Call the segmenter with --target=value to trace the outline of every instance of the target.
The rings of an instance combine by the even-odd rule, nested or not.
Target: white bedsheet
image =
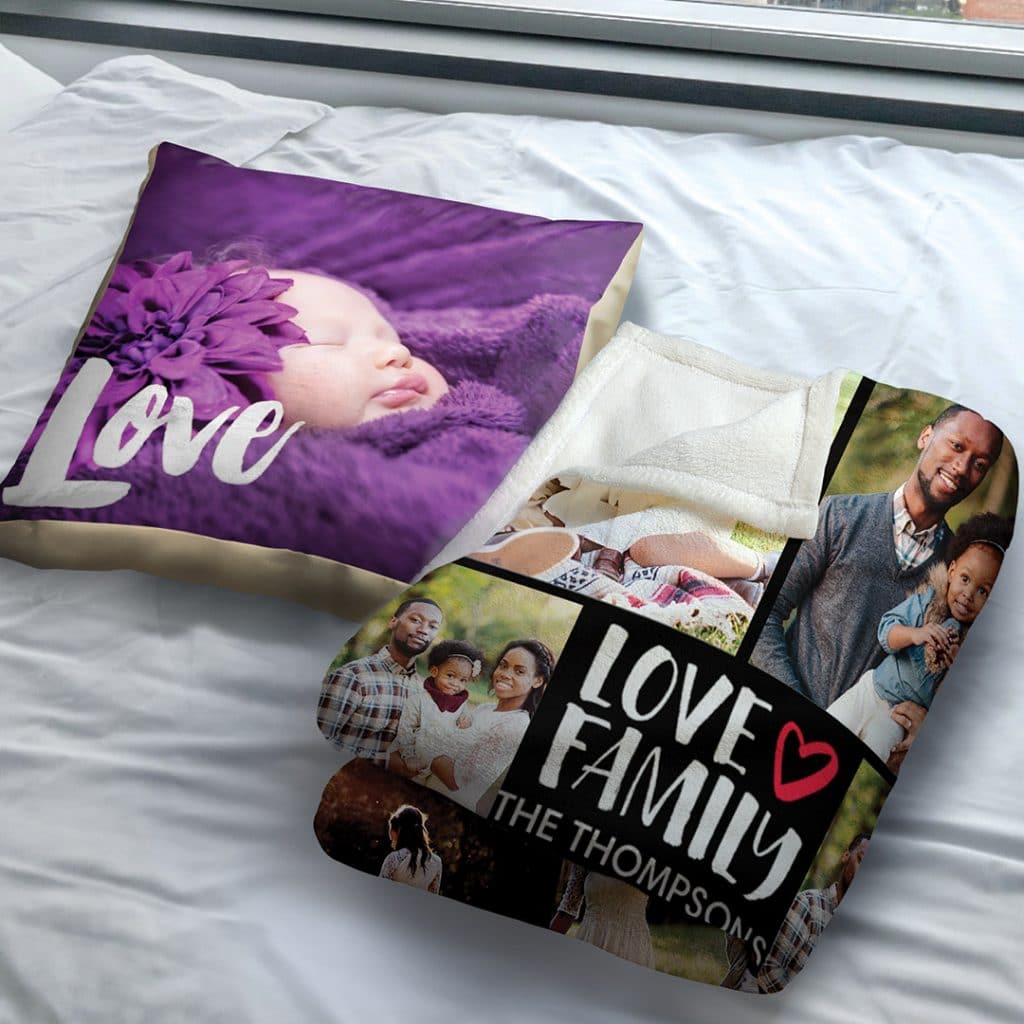
[[[0,563],[0,808],[0,1022],[196,1022],[605,1021],[999,1024],[1020,1021],[1024,855],[1022,632],[1018,627],[1024,584],[1020,553],[1011,553],[986,613],[958,663],[957,698],[938,704],[888,805],[854,889],[802,976],[778,998],[749,998],[643,971],[588,946],[355,873],[324,857],[312,836],[312,816],[336,759],[316,728],[313,711],[322,671],[350,631],[335,619],[282,603],[124,573],[76,574]],[[104,65],[9,134],[0,157],[0,460],[5,471],[43,405],[129,216],[149,145],[162,137],[262,168],[321,175],[560,217],[612,217],[644,220],[647,240],[625,317],[658,331],[683,335],[765,367],[814,377],[839,365],[980,406],[1022,444],[1024,421],[1018,348],[1024,336],[1024,164],[1002,158],[948,154],[865,137],[770,145],[741,136],[689,136],[594,124],[486,115],[437,116],[256,97],[139,57]]]

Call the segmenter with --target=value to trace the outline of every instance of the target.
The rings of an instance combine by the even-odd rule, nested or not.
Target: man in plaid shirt
[[[869,845],[870,834],[858,833],[841,856],[842,871],[837,881],[825,889],[811,889],[800,892],[792,904],[771,948],[757,972],[757,985],[761,992],[770,993],[780,991],[803,967],[814,946],[845,894],[863,859]]]
[[[858,869],[869,846],[870,833],[857,833],[841,856],[842,871],[836,882],[824,889],[809,889],[798,893],[759,969],[751,963],[748,944],[737,937],[729,936],[726,944],[730,969],[720,985],[742,991],[768,993],[780,992],[796,973],[800,972],[818,939],[844,896]]]
[[[415,598],[401,603],[387,624],[391,634],[388,643],[376,653],[348,663],[328,673],[323,682],[317,717],[321,732],[336,746],[386,768],[388,758],[387,751],[395,737],[402,710],[411,686],[420,685],[420,678],[415,669],[415,658],[429,647],[443,622],[443,611],[437,603],[427,598]]]

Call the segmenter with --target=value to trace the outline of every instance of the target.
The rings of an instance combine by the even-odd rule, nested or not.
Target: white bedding
[[[59,82],[18,55],[0,45],[0,95],[5,99],[0,108],[0,130],[5,132],[33,115],[61,91],[62,87]]]
[[[312,834],[312,815],[336,760],[316,729],[313,710],[322,671],[350,632],[343,623],[296,606],[126,573],[76,574],[0,563],[0,667],[4,696],[0,735],[0,1021],[139,1022],[571,1021],[804,1022],[1019,1022],[1024,830],[1021,664],[1024,642],[1013,608],[1024,604],[1022,559],[1011,553],[985,616],[958,663],[957,698],[937,705],[886,809],[856,886],[802,976],[781,996],[759,1000],[646,972],[585,945],[357,874],[323,856]],[[1024,335],[1024,163],[851,137],[775,145],[740,136],[695,136],[536,118],[344,108],[256,96],[145,57],[110,61],[13,125],[0,152],[0,461],[5,472],[39,413],[126,225],[150,144],[163,138],[262,168],[325,176],[560,217],[639,219],[647,239],[625,317],[772,369],[816,377],[838,365],[979,406],[1020,446],[1024,427],[1018,347]]]

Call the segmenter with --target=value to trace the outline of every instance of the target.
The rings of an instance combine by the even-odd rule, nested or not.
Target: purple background
[[[164,143],[140,202],[121,260],[158,259],[189,249],[201,261],[216,259],[228,245],[259,263],[278,268],[318,270],[370,289],[412,352],[434,363],[453,387],[448,396],[430,410],[399,413],[354,429],[328,431],[302,430],[291,439],[261,479],[244,486],[223,485],[210,472],[211,444],[192,471],[174,479],[160,469],[161,430],[154,434],[134,460],[120,470],[80,469],[73,478],[127,480],[133,490],[115,505],[95,510],[0,508],[0,519],[68,520],[156,526],[320,555],[406,580],[414,576],[482,504],[562,398],[571,383],[590,306],[600,297],[640,230],[636,223],[556,221],[316,178],[240,169],[206,155]],[[27,446],[3,485],[17,483],[30,450]],[[42,417],[46,418],[71,377],[65,372]]]

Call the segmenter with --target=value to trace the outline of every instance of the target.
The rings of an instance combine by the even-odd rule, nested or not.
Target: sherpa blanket
[[[577,380],[562,406],[460,539],[476,547],[467,558],[437,568],[366,623],[336,656],[323,679],[316,722],[344,763],[325,788],[314,828],[328,855],[363,870],[563,932],[644,966],[753,993],[777,992],[799,973],[861,867],[880,811],[939,690],[959,685],[944,680],[995,584],[1012,534],[1017,463],[999,428],[975,410],[838,371],[816,381],[765,373],[695,345],[628,324]],[[646,403],[638,408],[632,383],[643,381]]]

